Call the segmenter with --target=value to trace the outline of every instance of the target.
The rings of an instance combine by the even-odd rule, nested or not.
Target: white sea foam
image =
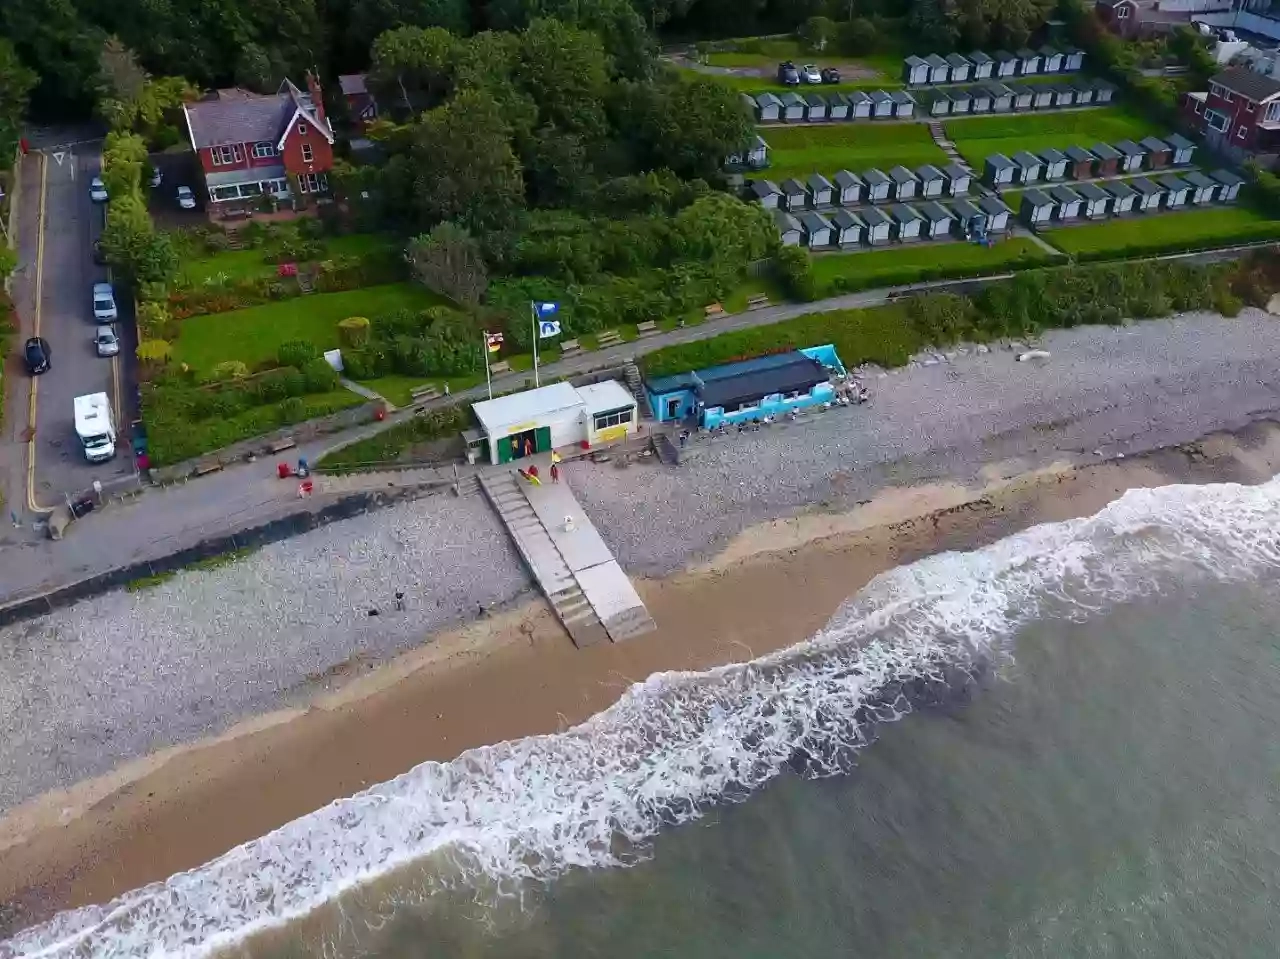
[[[570,731],[472,750],[450,763],[431,763],[299,819],[190,872],[127,894],[107,905],[70,911],[0,944],[0,957],[197,957],[303,914],[351,888],[429,854],[446,855],[459,869],[495,882],[549,879],[575,866],[604,867],[625,864],[618,837],[641,846],[664,825],[696,818],[710,804],[745,795],[780,773],[800,750],[810,774],[837,772],[866,740],[862,716],[892,721],[911,707],[899,684],[946,677],[990,655],[1020,624],[1042,615],[1078,617],[1187,579],[1243,580],[1280,565],[1280,482],[1280,477],[1262,486],[1177,486],[1130,492],[1092,518],[1038,526],[972,553],[942,554],[879,576],[844,606],[812,640],[749,664],[696,673],[660,673],[631,688],[615,706]]]

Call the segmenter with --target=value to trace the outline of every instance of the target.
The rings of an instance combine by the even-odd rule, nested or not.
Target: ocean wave
[[[448,857],[451,874],[501,884],[549,880],[571,868],[627,865],[662,827],[695,819],[714,804],[743,798],[788,768],[818,777],[843,772],[880,723],[896,720],[925,698],[984,667],[1020,625],[1045,615],[1079,618],[1189,579],[1242,580],[1279,565],[1280,483],[1280,477],[1262,486],[1177,486],[1131,491],[1093,517],[1037,526],[977,551],[939,555],[881,574],[842,607],[823,630],[805,643],[752,662],[702,672],[658,673],[628,690],[616,705],[567,732],[518,740],[469,751],[450,763],[425,763],[401,776],[325,807],[196,869],[121,896],[110,904],[69,911],[0,944],[0,959],[47,957],[200,957],[307,913],[347,891],[427,856]]]

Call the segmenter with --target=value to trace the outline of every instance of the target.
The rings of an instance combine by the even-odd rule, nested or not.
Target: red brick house
[[[325,194],[328,190],[327,172],[332,168],[334,133],[325,115],[322,92],[315,77],[308,72],[306,93],[286,79],[275,95],[262,95],[239,89],[220,90],[208,98],[184,106],[191,143],[199,158],[207,190],[209,211],[215,213],[241,209],[266,194],[287,202],[296,190],[306,194]]]
[[[347,106],[354,130],[358,136],[363,136],[368,125],[378,118],[378,110],[376,101],[372,93],[368,90],[366,74],[339,75],[339,84]]]
[[[1261,155],[1274,155],[1280,152],[1280,81],[1245,68],[1233,67],[1211,77],[1208,91],[1186,93],[1182,105],[1183,114],[1190,126],[1205,137],[1210,146],[1237,159]]]
[[[1152,37],[1172,33],[1177,27],[1190,24],[1193,16],[1189,9],[1162,9],[1159,0],[1095,0],[1094,9],[1099,20],[1113,33],[1127,39]]]

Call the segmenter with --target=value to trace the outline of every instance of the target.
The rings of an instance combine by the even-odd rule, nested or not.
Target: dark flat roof
[[[728,407],[760,399],[770,394],[810,390],[814,385],[828,381],[829,375],[820,363],[797,351],[773,357],[766,357],[698,372],[704,384],[694,391],[706,407]],[[766,360],[775,361],[771,363],[760,362]]]

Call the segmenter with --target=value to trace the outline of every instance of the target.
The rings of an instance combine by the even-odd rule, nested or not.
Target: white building
[[[577,387],[562,382],[473,404],[473,411],[484,434],[484,442],[490,461],[497,465],[561,447],[604,444],[624,439],[638,429],[637,401],[620,382],[608,380],[600,383]]]

